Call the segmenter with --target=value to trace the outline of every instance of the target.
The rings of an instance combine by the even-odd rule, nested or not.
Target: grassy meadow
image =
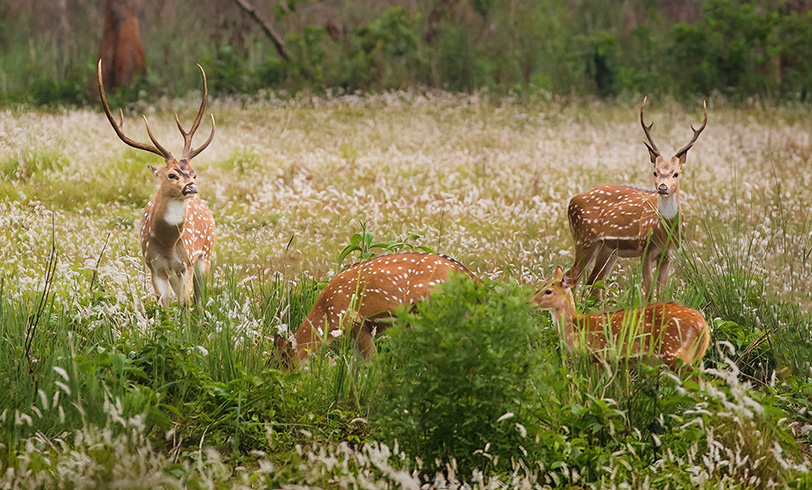
[[[366,96],[225,98],[209,101],[218,123],[214,142],[194,160],[200,193],[215,217],[218,231],[204,313],[157,306],[137,240],[141,213],[156,188],[146,164],[161,164],[156,156],[124,146],[97,108],[55,110],[7,109],[0,113],[0,486],[6,488],[164,487],[477,488],[804,488],[810,484],[812,306],[812,112],[808,106],[768,106],[708,101],[708,125],[689,154],[680,190],[687,236],[663,298],[700,309],[712,327],[713,342],[700,372],[676,374],[613,357],[604,367],[562,350],[547,313],[532,312],[525,302],[557,266],[570,267],[574,253],[565,215],[568,198],[602,182],[651,187],[650,166],[639,121],[639,101],[547,100],[411,91]],[[313,357],[305,370],[287,375],[269,366],[274,334],[296,331],[327,279],[360,256],[355,252],[340,265],[338,254],[360,232],[372,233],[375,242],[401,250],[421,246],[453,256],[485,279],[483,286],[451,283],[440,298],[399,319],[415,328],[397,329],[379,345],[380,357],[362,363],[346,343]],[[158,140],[176,154],[182,145],[171,112],[189,124],[200,100],[194,95],[127,110],[124,130],[132,139],[148,141],[139,116],[145,113]],[[702,100],[686,106],[670,100],[649,100],[647,115],[655,141],[667,157],[690,140],[689,124],[700,124]],[[581,303],[579,307],[604,310],[640,305],[640,260],[621,259],[607,284],[603,304]],[[210,130],[204,119],[197,139],[202,141]],[[387,253],[381,245],[364,251]]]

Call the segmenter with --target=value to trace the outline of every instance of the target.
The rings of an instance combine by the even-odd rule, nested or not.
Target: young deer
[[[152,283],[160,304],[165,307],[169,304],[170,289],[175,291],[181,305],[188,305],[193,287],[197,304],[202,310],[201,281],[209,273],[211,251],[214,235],[214,220],[206,205],[199,199],[195,172],[189,162],[207,147],[215,135],[215,120],[211,114],[212,127],[210,136],[198,149],[192,149],[192,139],[200,123],[206,107],[207,85],[205,72],[199,65],[203,78],[203,98],[196,118],[188,134],[183,128],[176,113],[175,120],[184,140],[184,146],[181,159],[177,160],[154,139],[144,115],[147,133],[154,146],[132,140],[123,134],[123,110],[117,123],[108,105],[102,79],[102,62],[100,58],[97,72],[100,97],[106,115],[118,137],[129,146],[156,154],[165,159],[165,166],[158,168],[148,166],[160,184],[158,192],[145,208],[140,233],[142,254],[151,273]]]
[[[674,155],[670,161],[663,159],[649,132],[654,123],[647,126],[644,121],[644,108],[647,98],[644,98],[640,111],[640,120],[647,140],[646,145],[654,169],[653,174],[656,191],[652,191],[618,185],[600,185],[571,199],[568,208],[569,227],[575,243],[575,260],[569,273],[573,285],[577,285],[584,269],[594,260],[595,264],[586,282],[590,286],[610,273],[618,257],[643,257],[643,289],[649,295],[654,271],[659,263],[658,284],[664,285],[669,273],[671,254],[679,246],[682,224],[679,201],[679,186],[687,154],[707,124],[707,109],[703,101],[704,119],[702,126],[698,130],[691,127],[693,134],[691,141]],[[599,291],[593,291],[594,295],[599,296]]]
[[[323,340],[329,342],[346,331],[355,340],[363,357],[367,358],[377,352],[372,338],[389,326],[394,308],[404,305],[408,305],[428,296],[437,285],[448,280],[452,274],[464,274],[475,280],[474,274],[459,262],[445,255],[421,253],[397,253],[378,257],[356,264],[342,271],[329,282],[317,300],[314,307],[290,341],[279,335],[275,337],[276,354],[283,367],[290,369],[304,362],[310,353],[321,346]]]
[[[672,369],[678,368],[677,359],[690,366],[703,357],[710,343],[710,332],[700,312],[672,302],[652,304],[632,310],[622,310],[611,313],[581,315],[576,310],[569,277],[558,267],[555,272],[554,279],[535,294],[530,301],[540,309],[550,311],[555,325],[563,335],[565,344],[572,350],[582,348],[597,358],[603,358],[607,348],[618,347],[623,349],[622,353],[631,357],[639,357],[665,364]]]

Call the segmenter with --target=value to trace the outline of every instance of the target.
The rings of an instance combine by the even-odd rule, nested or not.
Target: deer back
[[[284,359],[292,354],[297,363],[306,358],[308,350],[312,350],[320,344],[322,339],[329,341],[339,334],[333,333],[343,329],[356,335],[360,328],[372,329],[374,333],[381,333],[390,323],[382,320],[390,318],[394,310],[398,307],[411,304],[430,295],[431,291],[454,274],[462,274],[475,279],[474,274],[459,262],[445,255],[422,253],[397,253],[378,257],[356,264],[340,272],[327,285],[318,298],[315,305],[294,336],[294,347],[281,337],[276,339],[277,350],[281,351]]]
[[[473,278],[473,273],[455,260],[441,254],[411,253],[398,253],[374,258],[354,265],[337,274],[328,284],[318,299],[316,305],[303,326],[309,324],[321,327],[325,320],[331,329],[341,327],[341,318],[349,313],[356,319],[373,319],[378,316],[386,316],[399,306],[410,304],[428,296],[431,290],[441,283],[449,279],[452,273],[461,273]]]
[[[580,243],[588,243],[598,240],[616,240],[620,244],[627,242],[644,242],[652,231],[662,223],[658,211],[657,193],[628,186],[603,184],[570,199],[568,210],[568,216],[572,234]]]
[[[629,357],[637,357],[655,359],[673,368],[677,367],[676,359],[680,359],[684,363],[689,365],[703,357],[709,344],[709,333],[705,320],[699,311],[675,303],[657,303],[630,310],[621,310],[607,314],[591,314],[580,318],[578,322],[586,331],[588,349],[593,352],[603,351],[609,346],[622,348]]]

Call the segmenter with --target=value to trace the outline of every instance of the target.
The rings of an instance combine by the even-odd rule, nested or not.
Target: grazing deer
[[[607,349],[614,347],[622,349],[622,353],[630,357],[639,357],[665,364],[672,369],[678,368],[677,359],[690,366],[703,357],[710,343],[710,332],[701,313],[673,302],[652,304],[631,310],[624,310],[603,314],[579,314],[576,309],[571,289],[572,285],[570,278],[558,267],[551,282],[547,284],[532,297],[531,302],[540,309],[550,311],[555,326],[563,336],[565,345],[574,350],[581,348],[598,358],[603,358]]]
[[[189,162],[207,147],[215,135],[215,120],[211,114],[212,129],[208,139],[198,149],[192,149],[192,139],[200,123],[205,110],[207,97],[207,84],[205,72],[199,65],[203,78],[203,98],[196,118],[188,134],[183,128],[176,113],[175,120],[184,140],[184,146],[181,159],[177,160],[155,140],[144,115],[147,133],[154,146],[132,140],[123,134],[123,110],[117,123],[108,105],[102,78],[102,61],[99,59],[97,75],[100,96],[105,113],[118,137],[129,146],[156,154],[165,159],[165,166],[157,168],[150,165],[149,169],[159,181],[159,190],[145,208],[140,231],[142,254],[151,273],[152,283],[160,304],[165,307],[169,304],[170,289],[175,291],[181,305],[188,305],[193,287],[197,304],[202,310],[201,282],[209,270],[212,244],[214,239],[214,220],[206,205],[199,199],[195,172]]]
[[[464,274],[475,280],[474,274],[459,262],[445,255],[409,252],[380,256],[354,265],[342,271],[329,282],[317,300],[315,305],[290,341],[279,335],[275,337],[276,354],[283,367],[290,369],[303,363],[311,352],[320,347],[323,341],[330,342],[345,332],[351,334],[356,341],[361,354],[365,358],[375,354],[374,336],[386,329],[391,322],[393,310],[399,306],[408,305],[428,296],[437,285],[448,280],[452,274]]]
[[[653,175],[656,190],[652,191],[618,185],[600,185],[571,199],[568,208],[569,227],[575,243],[575,260],[569,273],[573,285],[577,285],[583,270],[594,260],[595,264],[586,282],[590,286],[607,276],[613,268],[618,257],[643,257],[643,290],[649,295],[654,271],[659,263],[658,284],[664,285],[668,277],[672,252],[679,246],[682,223],[680,213],[679,186],[687,154],[707,124],[707,108],[703,101],[704,119],[702,126],[698,130],[691,127],[693,134],[691,141],[674,155],[669,162],[664,159],[651,137],[650,130],[654,123],[647,126],[644,121],[644,108],[647,98],[644,98],[640,111],[640,120],[647,140],[646,145],[654,168]],[[597,289],[593,294],[599,296]]]

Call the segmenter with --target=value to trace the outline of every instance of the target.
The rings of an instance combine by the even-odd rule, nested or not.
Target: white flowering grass
[[[423,244],[454,255],[486,276],[515,275],[520,281],[538,285],[555,265],[569,266],[572,246],[564,212],[569,197],[601,182],[650,186],[650,170],[635,106],[583,103],[571,106],[554,103],[524,105],[506,100],[494,106],[478,95],[392,93],[376,96],[265,102],[245,105],[235,100],[215,100],[210,107],[220,121],[214,143],[195,160],[202,195],[216,216],[218,236],[215,252],[218,265],[247,264],[266,271],[297,270],[321,279],[333,267],[337,253],[363,220],[379,239],[395,240],[412,231],[423,233]],[[37,259],[47,247],[54,212],[63,267],[70,263],[70,279],[89,274],[109,232],[111,239],[99,271],[101,283],[146,290],[136,236],[142,208],[154,188],[145,163],[160,164],[158,158],[128,148],[117,139],[101,113],[88,109],[47,114],[7,111],[0,120],[0,163],[24,169],[41,154],[56,154],[58,163],[21,181],[10,180],[16,195],[4,200],[0,220],[3,270],[19,276],[24,285],[38,277]],[[811,158],[808,110],[716,107],[711,100],[708,127],[689,154],[681,191],[690,240],[704,245],[700,217],[711,212],[722,226],[742,220],[742,234],[774,294],[789,295],[808,304],[811,287],[812,218],[808,215],[809,172],[799,171]],[[700,102],[688,108],[664,101],[652,101],[650,112],[654,138],[666,154],[691,139],[688,125],[701,117]],[[176,152],[180,139],[167,107],[146,107],[157,138]],[[147,139],[135,113],[128,115],[127,133],[136,138]],[[620,277],[635,261],[621,261]]]

